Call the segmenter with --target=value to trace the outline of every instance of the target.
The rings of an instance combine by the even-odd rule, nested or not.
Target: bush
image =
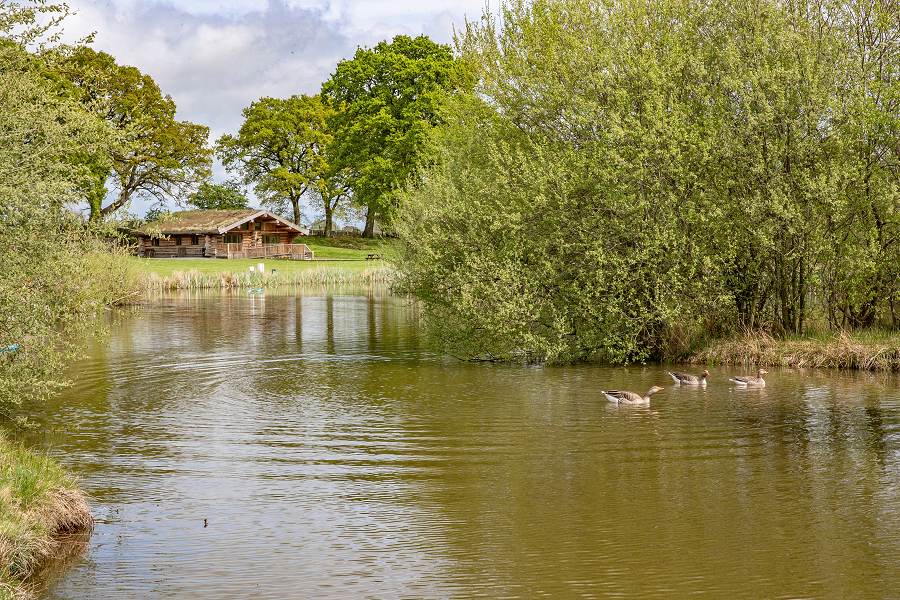
[[[423,300],[426,323],[442,347],[459,356],[496,359],[640,361],[688,352],[701,339],[746,329],[789,335],[803,333],[812,315],[826,315],[834,327],[868,326],[880,320],[900,329],[900,190],[895,182],[900,118],[888,100],[873,100],[866,89],[895,95],[898,49],[883,37],[857,35],[862,27],[892,28],[889,8],[877,3],[871,7],[880,17],[865,25],[848,2],[819,13],[779,0],[758,3],[600,2],[593,0],[518,0],[505,4],[499,21],[488,15],[461,34],[458,51],[479,79],[475,94],[449,101],[450,124],[436,141],[437,162],[405,196],[398,227],[405,246],[399,265],[402,288]],[[883,70],[858,58],[877,54]]]

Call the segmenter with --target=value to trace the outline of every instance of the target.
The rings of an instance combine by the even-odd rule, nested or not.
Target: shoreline
[[[93,519],[85,495],[79,488],[75,479],[58,463],[47,455],[29,450],[0,434],[0,566],[0,600],[18,600],[33,597],[28,580],[64,550],[64,537],[72,534],[89,533],[93,526]]]
[[[794,338],[778,339],[766,334],[756,333],[715,340],[707,344],[704,348],[689,355],[685,361],[691,364],[722,365],[752,365],[763,367],[813,368],[886,372],[900,372],[900,332],[864,330],[857,332],[842,332]]]

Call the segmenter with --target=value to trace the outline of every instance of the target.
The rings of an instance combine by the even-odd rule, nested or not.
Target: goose
[[[768,371],[759,368],[755,377],[751,376],[739,376],[731,377],[730,380],[739,386],[756,387],[765,387],[766,383],[763,378],[763,375],[768,374]]]
[[[654,386],[643,396],[635,392],[615,390],[601,391],[609,401],[618,404],[649,404],[652,395],[664,389],[658,386]]]
[[[678,372],[667,372],[675,382],[681,385],[697,385],[706,386],[709,374],[708,370],[704,370],[700,376]]]

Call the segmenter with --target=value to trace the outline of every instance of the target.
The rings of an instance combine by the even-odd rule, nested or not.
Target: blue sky
[[[68,0],[77,14],[65,23],[66,35],[72,40],[96,31],[94,48],[112,53],[120,63],[133,65],[150,74],[177,103],[179,118],[209,125],[212,139],[239,128],[242,108],[261,96],[283,97],[298,93],[315,93],[339,60],[351,56],[358,46],[369,46],[398,34],[426,34],[439,42],[450,43],[454,25],[461,26],[466,18],[477,19],[486,6],[485,0],[184,0]],[[146,203],[136,202],[131,210],[140,214],[146,210]],[[217,165],[216,178],[225,175]]]

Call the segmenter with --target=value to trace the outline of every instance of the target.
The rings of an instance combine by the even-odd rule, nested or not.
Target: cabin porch
[[[215,257],[220,258],[234,259],[245,258],[288,258],[296,260],[310,260],[314,259],[314,254],[306,244],[284,243],[272,243],[248,246],[241,243],[222,243],[217,244]]]

